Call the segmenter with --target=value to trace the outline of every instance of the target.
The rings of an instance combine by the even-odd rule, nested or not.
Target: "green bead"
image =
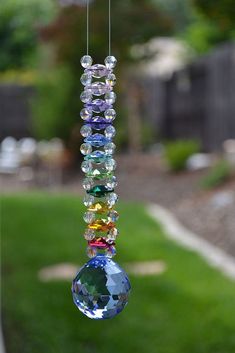
[[[89,194],[96,197],[103,197],[108,193],[109,193],[114,191],[109,189],[104,185],[97,185],[95,186],[88,191],[86,192]]]
[[[103,168],[99,170],[98,169],[94,169],[86,174],[86,176],[91,177],[97,180],[100,180],[112,177],[113,175],[113,173],[106,170],[106,169]]]

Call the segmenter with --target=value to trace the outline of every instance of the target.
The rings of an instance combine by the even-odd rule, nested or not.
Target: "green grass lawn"
[[[130,276],[132,284],[132,291],[129,304],[121,314],[112,320],[98,321],[89,320],[78,311],[72,301],[69,282],[59,281],[41,283],[36,275],[42,267],[62,262],[83,263],[87,260],[85,253],[86,244],[83,238],[84,223],[82,219],[83,207],[79,198],[72,196],[49,196],[45,194],[29,194],[27,195],[3,196],[2,201],[2,264],[3,278],[2,282],[3,328],[8,353],[227,353],[235,353],[235,283],[227,279],[216,271],[210,268],[198,256],[179,247],[166,238],[158,225],[145,213],[144,206],[139,204],[121,203],[118,208],[121,214],[119,223],[120,233],[117,246],[118,252],[115,260],[121,264],[134,261],[159,260],[165,261],[168,268],[166,272],[159,276]]]

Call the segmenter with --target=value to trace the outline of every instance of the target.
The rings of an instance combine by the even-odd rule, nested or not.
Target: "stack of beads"
[[[112,124],[116,116],[116,112],[113,108],[116,99],[116,95],[113,91],[116,79],[113,70],[117,62],[114,56],[108,56],[105,60],[105,65],[97,64],[92,66],[92,58],[88,55],[84,55],[81,60],[81,65],[85,70],[81,77],[81,82],[84,86],[84,90],[80,97],[85,107],[80,111],[80,116],[84,120],[84,124],[81,129],[81,134],[84,138],[84,142],[81,146],[80,150],[84,157],[81,168],[85,175],[83,182],[83,187],[87,193],[84,199],[84,205],[88,208],[84,215],[84,221],[88,224],[83,237],[88,241],[87,254],[90,258],[96,256],[98,252],[104,251],[106,256],[112,257],[116,254],[115,243],[118,232],[115,223],[120,215],[113,208],[117,201],[118,197],[114,190],[117,184],[116,178],[114,172],[116,165],[113,155],[116,145],[111,141],[116,132]]]

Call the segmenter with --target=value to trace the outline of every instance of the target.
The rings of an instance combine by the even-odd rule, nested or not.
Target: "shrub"
[[[26,86],[30,85],[34,85],[37,80],[37,72],[33,70],[6,70],[8,71],[0,72],[0,83],[7,84],[13,84],[26,85]]]
[[[176,141],[168,142],[165,146],[165,157],[169,166],[171,170],[175,171],[179,171],[185,169],[187,160],[189,157],[195,153],[199,152],[200,148],[200,146],[198,142],[193,140],[178,140]]]
[[[201,186],[208,189],[216,187],[222,184],[227,180],[228,180],[231,175],[232,169],[231,171],[231,167],[229,164],[226,160],[221,160],[216,164],[212,167],[208,174],[203,178],[201,182]]]
[[[36,90],[36,96],[32,103],[33,126],[34,128],[35,136],[40,139],[50,139],[56,136],[67,142],[71,134],[71,130],[78,120],[79,106],[79,94],[75,97],[71,97],[73,90],[73,79],[68,68],[64,67],[53,69],[50,73],[42,74],[37,83]],[[72,98],[76,102],[77,106],[69,104]]]
[[[0,71],[24,69],[30,67],[34,67],[36,63],[38,36],[38,28],[42,25],[47,23],[52,19],[53,19],[57,12],[56,2],[49,0],[1,0],[0,5]]]
[[[142,127],[141,125],[142,132],[142,136],[141,134],[142,139],[141,140],[143,148],[145,149],[151,146],[155,141],[155,132],[152,126],[148,123],[142,122]]]

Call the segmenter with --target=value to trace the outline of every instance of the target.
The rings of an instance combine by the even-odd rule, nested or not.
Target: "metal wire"
[[[112,25],[111,22],[111,0],[108,0],[108,52],[110,56],[111,54],[111,39],[112,41],[111,34]],[[89,6],[90,0],[86,0],[86,36],[87,56],[89,53],[89,16]]]
[[[88,33],[86,33],[87,41],[87,56],[89,53],[89,0],[87,0],[86,8],[87,12],[86,10],[87,20],[87,28],[86,32]]]
[[[111,0],[109,0],[108,10],[109,16],[108,14],[109,20],[108,28],[109,34],[109,55],[111,55]]]

